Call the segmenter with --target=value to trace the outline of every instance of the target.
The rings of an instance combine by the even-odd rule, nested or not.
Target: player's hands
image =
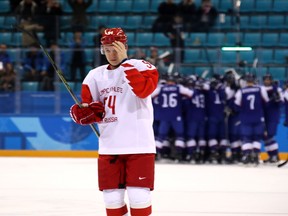
[[[128,58],[127,53],[126,47],[123,43],[119,41],[116,41],[112,43],[112,44],[118,55],[120,61],[121,63],[124,59]]]
[[[70,115],[74,122],[78,124],[85,125],[91,124],[96,122],[101,122],[105,116],[105,110],[104,106],[102,102],[93,102],[83,107],[79,107],[79,105],[75,104],[71,106],[70,111]]]
[[[94,102],[93,102],[88,105],[89,107],[90,108],[91,108],[97,117],[101,118],[101,122],[102,120],[105,116],[106,112],[105,114],[105,108],[102,102],[98,101]]]

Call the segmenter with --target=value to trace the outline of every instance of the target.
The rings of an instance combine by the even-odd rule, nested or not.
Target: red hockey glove
[[[78,124],[85,125],[91,124],[97,122],[101,122],[105,115],[105,110],[103,104],[100,102],[93,102],[89,104],[88,107],[80,107],[76,104],[72,105],[70,109],[70,115],[74,122]]]
[[[101,118],[101,122],[102,120],[105,116],[106,112],[105,114],[105,108],[102,102],[98,101],[94,102],[93,102],[89,104],[89,108],[91,108],[97,117]]]

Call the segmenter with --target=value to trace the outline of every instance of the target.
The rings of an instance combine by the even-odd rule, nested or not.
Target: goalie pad
[[[71,106],[70,111],[70,115],[73,121],[78,124],[83,125],[87,125],[89,124],[101,122],[105,116],[105,110],[104,105],[100,102],[92,102],[86,107],[79,107],[79,105],[75,104]]]

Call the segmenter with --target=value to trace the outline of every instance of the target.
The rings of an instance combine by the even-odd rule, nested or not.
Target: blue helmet
[[[256,77],[255,76],[254,74],[250,73],[246,73],[244,77],[244,80],[247,82],[255,82]]]
[[[270,73],[266,73],[263,77],[263,79],[262,77],[263,81],[269,79],[271,82],[273,79],[273,78],[271,74]]]

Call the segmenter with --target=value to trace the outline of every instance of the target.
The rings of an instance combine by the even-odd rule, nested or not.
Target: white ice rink
[[[262,165],[258,167],[245,167],[238,165],[179,165],[157,164],[155,188],[153,192],[153,216],[281,216],[288,216],[288,165],[281,168]],[[0,216],[105,216],[105,209],[102,198],[102,194],[97,188],[97,159],[45,158],[4,158],[0,159]]]

